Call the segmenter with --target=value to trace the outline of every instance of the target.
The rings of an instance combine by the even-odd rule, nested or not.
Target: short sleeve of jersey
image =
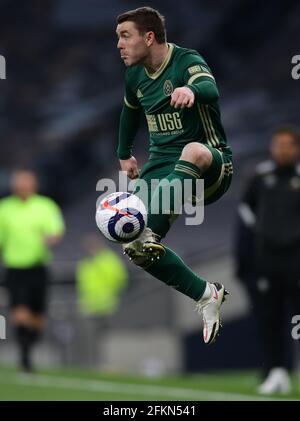
[[[43,218],[44,225],[43,229],[46,236],[51,236],[62,235],[65,230],[65,226],[62,214],[57,204],[51,199],[47,198],[44,203]]]
[[[125,75],[125,91],[124,102],[126,106],[132,109],[139,109],[140,107],[140,103],[135,93],[132,85],[133,85],[132,81],[133,77],[130,71],[128,69]]]
[[[184,54],[180,59],[180,63],[179,67],[182,79],[185,85],[192,85],[193,83],[197,83],[203,80],[211,81],[215,83],[215,79],[209,67],[202,57],[195,53],[190,53],[188,54]]]

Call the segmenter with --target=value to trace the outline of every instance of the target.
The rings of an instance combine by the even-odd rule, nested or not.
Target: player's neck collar
[[[174,45],[170,43],[168,43],[168,52],[164,60],[161,65],[157,71],[153,73],[149,73],[147,69],[144,66],[145,72],[149,78],[154,79],[158,78],[163,72],[167,66],[169,62],[172,55],[173,49],[174,49]]]

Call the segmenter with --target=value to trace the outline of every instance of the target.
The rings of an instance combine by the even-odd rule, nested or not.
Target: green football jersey
[[[143,65],[136,65],[128,68],[125,75],[126,84],[124,101],[126,106],[132,109],[142,108],[146,116],[150,137],[150,150],[151,156],[172,155],[178,155],[185,145],[193,141],[197,141],[223,150],[231,155],[231,150],[227,143],[226,136],[221,121],[220,110],[217,100],[205,105],[197,99],[191,108],[176,109],[170,105],[172,92],[178,87],[193,85],[203,80],[211,81],[215,85],[215,80],[209,67],[202,57],[197,51],[180,47],[174,44],[169,44],[169,50],[166,58],[158,71],[151,75]]]

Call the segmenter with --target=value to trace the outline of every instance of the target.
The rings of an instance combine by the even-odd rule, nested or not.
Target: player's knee
[[[183,160],[188,161],[199,167],[202,171],[208,169],[212,162],[212,154],[209,149],[205,146],[197,142],[191,142],[183,148],[182,154],[180,159]]]

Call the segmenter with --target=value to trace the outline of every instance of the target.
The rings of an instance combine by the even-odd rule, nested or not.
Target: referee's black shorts
[[[10,303],[10,307],[13,308],[22,305],[30,309],[33,313],[40,314],[44,314],[46,311],[47,287],[48,283],[48,269],[44,266],[42,265],[24,269],[7,268],[5,271],[5,284],[8,290]]]

